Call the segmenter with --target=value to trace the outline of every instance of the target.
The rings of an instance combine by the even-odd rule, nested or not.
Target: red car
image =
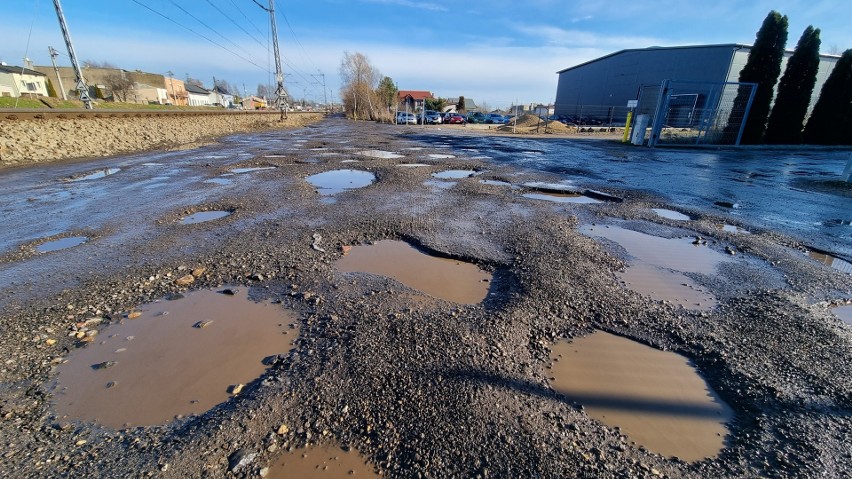
[[[456,113],[448,113],[444,115],[443,124],[466,124],[466,119],[463,115]]]

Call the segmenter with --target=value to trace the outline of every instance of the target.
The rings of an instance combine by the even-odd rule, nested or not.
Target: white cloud
[[[526,25],[522,24],[512,27],[517,31],[522,34],[543,39],[549,45],[568,47],[582,47],[611,49],[642,48],[654,45],[660,46],[673,44],[671,40],[664,40],[659,38],[635,36],[605,35],[590,31],[575,29],[565,29],[549,25]]]
[[[447,11],[447,8],[437,4],[428,2],[420,2],[409,0],[361,0],[366,3],[373,3],[393,5],[426,10],[433,11]]]

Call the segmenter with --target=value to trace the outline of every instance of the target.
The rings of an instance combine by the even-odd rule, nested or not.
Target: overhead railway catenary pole
[[[86,109],[93,109],[93,103],[89,95],[89,90],[84,78],[75,53],[70,35],[61,6],[60,0],[53,0],[58,19],[63,35],[72,65],[75,71],[75,78],[76,88],[79,93],[80,100],[83,102]]]
[[[269,13],[270,18],[271,34],[273,41],[276,73],[275,73],[277,85],[275,92],[276,97],[275,100],[276,107],[281,113],[280,120],[287,118],[287,96],[284,84],[284,75],[281,66],[281,58],[279,48],[276,22],[275,17],[274,6],[275,0],[269,0],[269,8],[265,7],[255,0],[253,0],[256,4]]]
[[[65,91],[59,71],[56,62],[56,57],[60,54],[53,47],[49,46],[49,53],[51,57],[53,68],[57,78],[59,87],[61,91],[62,99],[67,102],[67,95]]]

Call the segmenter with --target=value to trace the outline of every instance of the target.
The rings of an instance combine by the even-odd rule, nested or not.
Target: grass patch
[[[8,109],[16,108],[16,99],[17,101],[17,108],[29,109],[40,108],[46,108],[46,106],[38,100],[27,98],[0,97],[0,108],[10,108]]]

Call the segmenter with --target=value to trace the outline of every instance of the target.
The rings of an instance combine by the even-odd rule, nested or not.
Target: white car
[[[400,111],[401,112],[397,112],[396,119],[396,124],[417,124],[417,118],[413,113]]]

